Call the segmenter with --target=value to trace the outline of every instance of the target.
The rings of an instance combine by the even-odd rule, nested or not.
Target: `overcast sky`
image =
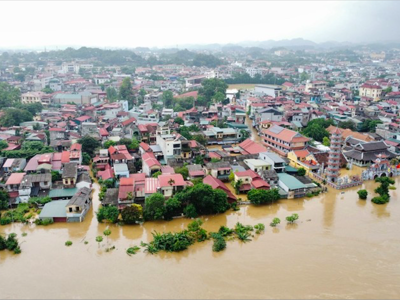
[[[304,38],[317,42],[334,41],[372,42],[386,40],[400,40],[399,23],[400,2],[378,1],[298,1],[263,2],[239,1],[232,2],[180,1],[149,1],[145,2],[91,1],[68,1],[62,2],[52,1],[0,2],[0,48],[31,48],[61,46],[135,47],[139,46],[154,47],[174,46],[184,44],[232,43],[250,40],[254,41]]]

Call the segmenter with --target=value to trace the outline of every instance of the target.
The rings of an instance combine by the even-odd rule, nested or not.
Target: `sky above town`
[[[298,1],[254,1],[220,1],[148,1],[144,2],[112,1],[26,1],[0,2],[0,48],[48,48],[72,46],[107,47],[171,47],[188,44],[236,43],[246,41],[257,41],[302,38],[318,42],[334,41],[367,42],[400,40],[398,30],[400,21],[397,15],[400,10],[400,2],[380,1]]]

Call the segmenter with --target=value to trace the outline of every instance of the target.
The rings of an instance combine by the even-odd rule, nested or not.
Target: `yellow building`
[[[359,96],[362,97],[366,97],[373,98],[374,101],[379,100],[380,97],[382,93],[382,89],[380,86],[376,85],[366,84],[364,84],[360,86],[359,91]]]
[[[306,170],[306,174],[307,174],[313,170],[317,170],[319,167],[319,165],[316,159],[312,153],[307,150],[296,150],[288,153],[287,158],[290,160],[289,164],[295,168],[300,169],[298,168],[303,168]]]

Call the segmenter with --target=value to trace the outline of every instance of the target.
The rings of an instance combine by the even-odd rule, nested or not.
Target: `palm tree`
[[[168,183],[171,187],[175,182],[172,178],[168,181]]]

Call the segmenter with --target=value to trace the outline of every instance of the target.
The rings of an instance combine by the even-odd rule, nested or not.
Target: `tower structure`
[[[330,150],[328,159],[326,172],[327,176],[327,181],[329,182],[336,183],[339,176],[340,160],[341,148],[342,136],[341,132],[339,128],[336,128],[334,132],[331,135],[330,146]]]

